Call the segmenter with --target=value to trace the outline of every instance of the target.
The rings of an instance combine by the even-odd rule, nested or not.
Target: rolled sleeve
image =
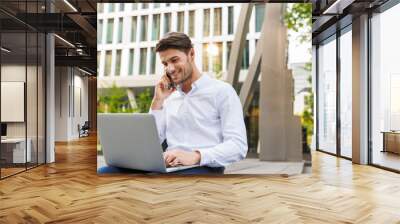
[[[207,166],[212,165],[214,161],[213,162],[212,155],[213,154],[212,152],[213,148],[205,148],[196,150],[201,154],[200,166]]]

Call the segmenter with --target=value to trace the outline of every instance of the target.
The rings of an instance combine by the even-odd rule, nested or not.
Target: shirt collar
[[[207,75],[203,74],[198,78],[200,79],[196,80],[193,84],[192,82],[192,89],[193,87],[196,88],[201,88],[206,85],[207,81],[208,82],[210,77]]]
[[[202,74],[196,81],[192,83],[191,87],[192,87],[191,91],[188,92],[190,92],[195,91],[193,90],[199,89],[205,86],[208,81],[209,81],[210,77],[208,75]],[[177,88],[178,92],[182,95],[186,95],[185,94],[182,90],[181,85],[178,85]]]

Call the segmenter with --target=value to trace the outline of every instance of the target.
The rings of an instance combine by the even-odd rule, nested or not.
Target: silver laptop
[[[138,170],[166,173],[196,167],[199,165],[190,166],[166,167],[163,157],[163,151],[160,143],[156,126],[155,119],[152,114],[98,114],[99,136],[105,161],[108,165]]]

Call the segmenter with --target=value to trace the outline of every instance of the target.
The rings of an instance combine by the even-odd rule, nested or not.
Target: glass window
[[[212,44],[213,48],[210,53],[212,54],[213,58],[213,71],[217,77],[221,74],[219,74],[222,70],[222,44],[220,41],[219,43]]]
[[[149,3],[142,3],[142,9],[147,9],[149,7]]]
[[[32,124],[37,123],[30,118],[37,118],[36,110],[32,104],[36,104],[36,84],[36,72],[37,66],[36,62],[37,56],[37,49],[32,45],[36,44],[36,33],[26,33],[26,30],[16,27],[20,33],[14,32],[2,32],[0,38],[3,51],[0,49],[1,59],[0,69],[1,83],[0,87],[2,94],[11,92],[16,93],[6,97],[0,96],[5,101],[0,103],[1,117],[1,125],[5,132],[1,131],[3,136],[12,137],[20,137],[18,146],[14,144],[1,144],[0,153],[2,157],[0,160],[1,177],[9,176],[11,174],[25,170],[33,161],[29,154],[36,156],[35,143],[36,137],[32,139],[33,132],[37,128],[32,129]],[[27,153],[26,140],[27,136],[31,152]],[[27,64],[26,58],[31,59],[34,63],[30,65]],[[31,97],[25,98],[24,94]]]
[[[246,40],[246,43],[242,57],[242,60],[241,69],[245,70],[248,69],[249,65],[249,40]]]
[[[341,123],[340,127],[341,141],[340,140],[341,145],[340,149],[341,151],[341,155],[347,157],[352,158],[352,35],[351,30],[344,34],[340,38],[340,119]]]
[[[131,22],[131,28],[130,32],[131,38],[130,37],[131,41],[131,42],[135,42],[136,40],[136,35],[137,21],[137,17],[135,16],[136,17],[132,17]]]
[[[184,32],[184,12],[178,12],[177,17],[177,32]]]
[[[228,34],[233,34],[234,30],[234,10],[233,6],[229,6],[231,7],[228,7]]]
[[[193,10],[191,11],[189,11],[189,35],[190,37],[194,37],[195,35],[195,22],[194,24],[195,20],[195,11]]]
[[[148,30],[147,26],[148,20],[148,16],[146,15],[147,16],[142,16],[141,19],[141,30],[140,37],[141,35],[140,41],[147,41],[147,36]]]
[[[159,8],[160,7],[160,3],[154,3],[154,8]]]
[[[125,3],[119,3],[119,11],[124,11],[125,7]]]
[[[152,47],[150,50],[150,74],[155,74],[156,68],[156,56],[155,47]]]
[[[109,3],[108,5],[109,9],[108,7],[108,12],[114,12],[115,3]]]
[[[327,43],[319,46],[318,51],[318,113],[318,123],[319,149],[332,153],[336,153],[336,41],[335,39]]]
[[[97,72],[99,75],[100,67],[99,69],[100,65],[99,67],[100,63],[101,55],[101,51],[97,51]]]
[[[214,36],[218,36],[222,34],[222,9],[220,8],[215,8],[214,11]]]
[[[1,50],[0,51],[0,87],[1,97],[0,101],[1,127],[1,134],[2,138],[0,146],[0,179],[37,166],[44,163],[46,153],[45,142],[46,141],[45,124],[46,117],[45,88],[46,79],[44,66],[46,58],[46,36],[44,32],[36,32],[35,30],[21,24],[17,24],[14,19],[1,12],[0,39]],[[9,6],[13,8],[15,6],[15,11],[19,17],[24,17],[28,15],[24,13],[40,13],[44,11],[43,5],[43,1],[2,1],[0,3],[0,8]],[[3,136],[14,142],[10,144],[3,142]],[[68,70],[62,67],[55,67],[56,73],[60,70]],[[8,22],[10,26],[1,26]],[[58,80],[60,76],[56,75],[54,79]],[[55,81],[56,89],[59,82]]]
[[[21,162],[26,162],[27,167],[32,167],[36,166],[37,160],[36,156],[37,156],[38,139],[37,138],[38,130],[37,121],[38,123],[37,115],[38,117],[37,109],[38,109],[37,105],[38,101],[37,95],[38,89],[37,83],[38,79],[38,74],[39,72],[37,63],[39,59],[37,46],[38,36],[36,32],[28,32],[26,38],[27,36],[27,44],[26,46],[28,50],[27,55],[32,62],[27,61],[26,80],[26,107],[26,122],[26,128],[27,140],[24,140],[31,146],[27,148],[28,153],[30,149],[31,155],[28,154],[28,158],[23,158]],[[5,107],[3,110],[11,110]],[[20,111],[13,111],[13,113],[17,113]],[[14,154],[12,159],[16,159]],[[13,124],[8,123],[9,127]]]
[[[140,58],[139,71],[139,75],[144,75],[148,72],[146,72],[147,56],[147,48],[141,48],[140,51]]]
[[[170,32],[171,30],[171,13],[166,13],[164,16],[164,34]]]
[[[378,165],[396,170],[400,170],[400,154],[398,154],[400,150],[400,67],[399,58],[400,46],[399,42],[400,38],[400,33],[397,27],[400,20],[400,3],[381,13],[373,14],[371,21],[371,69],[371,89],[370,98],[371,118],[372,152],[372,163]]]
[[[210,44],[205,43],[204,45],[203,43],[202,59],[202,68],[203,72],[208,72],[209,70],[209,62],[208,45]]]
[[[119,76],[121,72],[121,50],[117,50],[116,53],[115,69],[115,76]]]
[[[227,67],[229,64],[230,55],[231,49],[232,43],[233,42],[229,41],[227,43],[227,49],[226,53],[227,61]]]
[[[38,163],[40,164],[45,163],[45,155],[46,151],[45,146],[45,135],[46,137],[45,130],[45,109],[46,111],[45,102],[45,80],[46,82],[45,69],[43,65],[44,65],[46,53],[45,52],[45,46],[46,42],[45,38],[45,34],[40,34],[39,32],[39,38],[42,40],[39,40],[38,44],[39,58],[38,65],[39,63],[38,70],[39,68],[38,85],[38,97],[39,95],[38,101],[38,105],[40,105],[38,108],[38,119],[39,123],[38,132]]]
[[[124,19],[120,18],[118,20],[118,43],[122,43],[123,37],[123,20]]]
[[[265,3],[260,3],[262,4],[256,4],[255,7],[255,30],[256,32],[260,32],[263,24],[265,8]]]
[[[203,36],[209,36],[210,34],[210,9],[204,9],[204,18],[203,23],[204,21],[203,26]]]
[[[102,43],[102,39],[103,27],[103,20],[98,20],[97,29],[97,42],[98,44]]]
[[[110,51],[106,51],[105,63],[104,76],[109,76],[111,73],[111,68],[112,56],[112,52]]]
[[[106,39],[108,44],[112,43],[113,41],[113,33],[114,19],[108,19],[107,22],[107,37]]]
[[[128,69],[129,67],[128,75],[133,75],[134,61],[134,49],[130,49],[129,54],[129,64]]]
[[[98,11],[99,13],[103,13],[104,9],[104,3],[98,3],[97,5]]]
[[[138,6],[136,5],[139,3],[132,3],[132,10],[136,10]]]
[[[170,3],[166,3],[167,8],[169,5],[170,7]]]
[[[160,14],[156,14],[158,15],[153,15],[153,19],[152,34],[152,40],[158,40],[160,35]]]

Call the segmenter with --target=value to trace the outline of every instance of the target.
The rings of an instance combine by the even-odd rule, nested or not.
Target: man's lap
[[[196,167],[188,169],[171,172],[171,174],[223,174],[224,171],[224,167],[213,167],[199,166],[201,167]],[[98,174],[150,174],[155,174],[154,172],[137,170],[131,169],[123,168],[112,166],[106,166],[99,168],[97,171]]]

